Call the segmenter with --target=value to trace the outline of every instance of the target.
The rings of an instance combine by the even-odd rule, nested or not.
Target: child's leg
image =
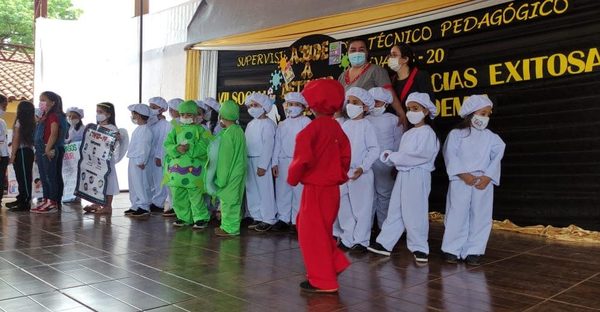
[[[261,201],[259,190],[257,171],[257,166],[258,158],[247,158],[247,168],[245,185],[246,191],[246,201],[248,212],[254,221],[262,222],[263,220],[260,209]]]
[[[402,198],[402,215],[407,233],[407,247],[412,252],[418,251],[429,254],[428,236],[429,224],[428,199],[431,186],[431,177],[430,172],[417,168],[407,171],[409,178],[403,186],[404,190]]]
[[[244,189],[244,176],[232,178],[227,186],[219,192],[221,215],[221,224],[220,228],[224,231],[230,234],[239,234],[240,230],[241,216],[241,206]]]
[[[374,192],[373,211],[377,218],[377,223],[380,229],[387,215],[387,211],[389,206],[391,195],[394,185],[394,180],[391,173],[393,168],[383,164],[379,159],[373,164],[372,169],[374,176]]]
[[[292,209],[293,191],[293,187],[287,183],[287,172],[289,168],[290,159],[280,158],[278,164],[279,172],[279,176],[275,180],[276,193],[277,219],[284,222],[289,223],[290,221],[295,222],[292,217]]]
[[[261,221],[270,224],[275,224],[277,220],[276,216],[277,210],[275,199],[275,193],[272,173],[270,165],[269,168],[266,168],[266,172],[264,176],[260,177],[257,176],[258,188],[260,200],[259,208],[262,219]]]
[[[353,214],[352,209],[352,204],[350,200],[349,194],[346,190],[342,196],[341,194],[339,209],[337,217],[337,225],[339,225],[339,237],[342,243],[347,247],[351,247],[355,244],[354,235],[354,231],[356,224],[356,220]],[[347,184],[342,187],[348,187]]]
[[[468,255],[484,255],[492,226],[493,202],[493,197],[494,187],[491,182],[484,190],[473,189],[473,193],[470,212],[469,227],[469,232],[467,241],[462,250],[461,255],[464,259]]]
[[[461,180],[450,181],[446,200],[445,227],[442,244],[441,251],[460,257],[463,246],[465,246],[468,237],[471,199],[474,188],[466,184]]]
[[[355,227],[353,232],[354,244],[359,244],[368,247],[370,239],[372,224],[372,208],[374,193],[374,178],[372,170],[365,173],[358,179],[349,183],[349,196],[351,203],[352,213],[356,221]]]
[[[188,191],[186,188],[176,187],[170,187],[172,193],[173,199],[173,209],[174,209],[178,219],[182,220],[187,224],[193,224],[192,214],[191,212],[190,201],[188,197]]]
[[[155,206],[163,208],[168,195],[168,187],[161,185],[163,178],[163,168],[158,166],[157,167],[153,160],[149,166],[151,169],[154,186],[154,190],[155,190],[152,194],[152,199],[151,201]]]
[[[402,212],[402,198],[405,196],[412,196],[412,194],[408,194],[403,190],[404,178],[407,173],[403,172],[399,172],[396,179],[392,193],[390,203],[388,210],[387,216],[382,225],[381,231],[376,240],[376,242],[382,245],[387,250],[392,251],[394,247],[402,235],[405,230],[405,227]]]
[[[186,190],[188,195],[189,203],[191,210],[192,218],[193,222],[200,221],[204,221],[208,222],[210,219],[210,214],[207,208],[205,199],[204,195],[206,194],[197,188],[188,188]]]

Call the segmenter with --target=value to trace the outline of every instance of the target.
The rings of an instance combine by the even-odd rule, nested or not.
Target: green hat
[[[187,100],[189,101],[185,101],[179,105],[178,110],[179,114],[187,114],[185,113],[197,115],[198,111],[197,106],[195,102],[191,100]]]
[[[224,101],[221,105],[219,112],[221,118],[232,121],[235,121],[239,119],[239,106],[235,101],[231,100]]]

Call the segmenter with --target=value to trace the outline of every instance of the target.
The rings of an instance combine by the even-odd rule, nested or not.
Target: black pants
[[[6,187],[5,183],[6,179],[6,174],[7,168],[9,161],[9,157],[7,156],[5,157],[0,157],[0,203],[2,200],[3,196],[5,187]]]
[[[18,189],[17,204],[22,205],[29,206],[31,200],[32,194],[32,170],[34,158],[34,154],[33,149],[28,147],[24,147],[17,150],[16,156],[13,165],[18,184]]]

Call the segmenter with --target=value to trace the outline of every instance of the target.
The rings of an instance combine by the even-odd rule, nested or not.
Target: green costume
[[[203,184],[202,166],[207,160],[207,149],[211,139],[212,135],[201,126],[194,124],[188,124],[174,123],[172,129],[169,133],[164,143],[165,151],[166,170],[164,180],[171,190],[172,195],[173,207],[178,218],[188,224],[192,224],[198,221],[209,221],[210,215],[207,209],[203,196],[205,192]],[[195,115],[197,112],[196,104],[192,101],[187,101],[180,104],[178,110],[180,114],[191,113]],[[188,150],[182,154],[177,149],[178,146],[188,144]]]
[[[216,139],[210,145],[208,153],[209,159],[207,165],[206,183],[208,192],[217,195],[220,201],[221,213],[221,229],[230,234],[239,234],[241,218],[241,207],[243,195],[245,187],[246,163],[246,145],[244,132],[239,125],[234,124],[224,129],[218,134]],[[234,101],[227,101],[222,104],[219,112],[220,118],[231,121],[236,121],[239,117],[239,107]]]

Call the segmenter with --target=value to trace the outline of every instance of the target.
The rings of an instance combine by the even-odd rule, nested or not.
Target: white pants
[[[151,197],[149,185],[148,180],[148,173],[145,171],[149,169],[148,164],[144,170],[140,169],[134,162],[130,160],[128,166],[128,172],[129,194],[130,201],[133,209],[141,208],[145,210],[149,210],[149,206],[151,201]]]
[[[152,163],[148,163],[149,174],[152,180],[152,194],[151,203],[158,207],[163,208],[167,199],[169,190],[166,184],[161,186],[163,178],[163,167],[156,166],[153,158]],[[165,165],[163,162],[162,164],[164,167]]]
[[[266,174],[261,177],[257,175],[259,157],[248,157],[248,162],[246,180],[246,198],[248,211],[251,217],[256,221],[264,222],[270,224],[274,224],[276,221],[276,207],[274,195],[274,191],[273,178],[270,165],[266,170]]]
[[[484,255],[492,226],[493,198],[494,187],[491,182],[484,190],[480,190],[466,184],[462,180],[450,181],[447,196],[445,222],[445,229],[442,244],[442,251],[452,254],[464,259],[469,255]]]
[[[288,172],[289,166],[291,162],[292,158],[279,158],[278,163],[279,176],[275,180],[275,196],[277,208],[277,216],[278,220],[288,223],[296,224],[296,220],[300,205],[300,201],[302,196],[303,186],[300,184],[294,187],[287,183]]]
[[[394,185],[394,180],[392,176],[392,171],[394,168],[386,165],[379,160],[376,160],[372,167],[374,175],[374,186],[375,188],[373,206],[373,215],[377,217],[377,222],[380,229],[383,223],[386,218],[392,192]]]
[[[338,222],[341,232],[339,235],[343,244],[348,247],[358,244],[368,247],[371,233],[372,223],[372,208],[374,192],[374,178],[373,171],[368,171],[356,180],[350,180],[341,188],[347,187],[348,191],[341,191],[340,208],[338,214]]]
[[[388,250],[392,251],[405,229],[407,233],[407,248],[412,252],[420,251],[429,254],[428,237],[429,224],[428,211],[428,199],[431,187],[431,176],[430,172],[419,168],[415,168],[408,171],[400,171],[397,176],[393,189],[387,216],[382,226],[382,231],[375,240]]]

